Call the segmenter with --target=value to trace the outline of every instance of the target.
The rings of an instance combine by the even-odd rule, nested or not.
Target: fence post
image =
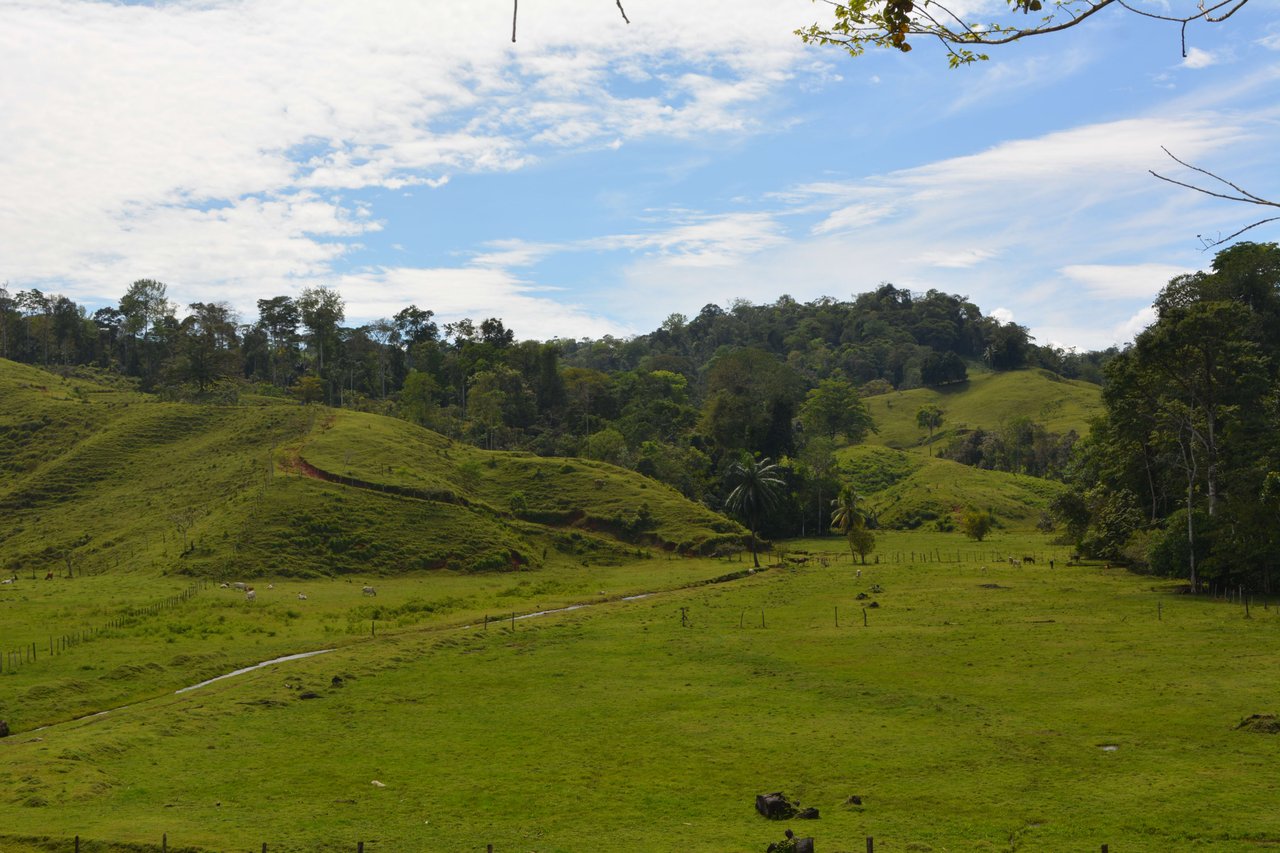
[[[74,849],[75,853],[80,853],[80,839],[78,835],[76,835],[74,843]]]
[[[874,853],[874,841],[873,837],[866,837],[866,849],[867,853]]]
[[[162,835],[162,853],[167,853],[167,833]]]

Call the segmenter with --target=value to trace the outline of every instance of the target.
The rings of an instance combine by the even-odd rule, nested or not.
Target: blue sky
[[[856,295],[884,283],[965,294],[987,311],[1029,326],[1038,341],[1089,349],[1126,341],[1148,320],[1150,299],[1172,275],[1206,267],[1212,258],[1196,235],[1228,234],[1255,218],[1253,211],[1160,183],[1147,170],[1189,178],[1159,147],[1274,199],[1280,196],[1280,2],[1253,0],[1225,24],[1190,26],[1184,60],[1177,27],[1109,9],[1075,30],[991,51],[992,61],[955,71],[924,41],[909,55],[878,51],[859,58],[801,44],[791,31],[829,13],[810,0],[630,0],[624,25],[612,0],[550,0],[522,5],[518,43],[511,44],[509,0],[330,0],[175,0],[125,3],[84,0],[0,0],[0,282],[64,293],[94,306],[114,303],[135,278],[160,278],[177,304],[224,299],[252,320],[255,300],[316,285],[336,286],[345,296],[349,323],[373,320],[414,302],[443,320],[500,316],[522,338],[643,334],[674,312],[695,315],[704,304]],[[991,12],[986,0],[966,0],[979,18]],[[1276,240],[1280,228],[1251,231],[1256,240]],[[1172,0],[1145,8],[1178,13]]]

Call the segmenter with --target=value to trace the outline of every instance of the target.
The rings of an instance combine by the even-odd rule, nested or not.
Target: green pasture
[[[18,732],[143,699],[268,659],[363,640],[375,632],[383,637],[407,630],[433,630],[549,609],[699,583],[744,569],[745,563],[709,558],[685,558],[662,554],[609,565],[583,565],[574,557],[556,556],[543,571],[466,574],[444,570],[389,576],[366,573],[336,580],[292,577],[232,578],[253,585],[256,599],[249,603],[243,593],[215,582],[132,573],[29,579],[0,587],[0,714]],[[192,587],[196,593],[185,601],[172,601]],[[375,597],[362,594],[364,585],[374,586]]]
[[[309,436],[298,452],[302,459],[323,471],[376,487],[385,485],[463,503],[502,516],[537,523],[574,526],[599,531],[632,542],[661,546],[685,552],[713,552],[718,545],[739,547],[745,531],[740,525],[700,505],[692,503],[670,487],[623,468],[592,460],[539,457],[529,453],[484,451],[450,441],[443,436],[402,421],[352,412],[337,412]]]
[[[917,412],[926,405],[936,405],[944,411],[944,422],[932,437],[937,446],[959,430],[996,429],[1014,417],[1026,417],[1045,426],[1050,432],[1065,433],[1071,429],[1084,436],[1089,431],[1088,420],[1103,412],[1099,386],[1079,380],[1067,380],[1041,368],[995,373],[971,373],[967,381],[934,388],[919,388],[870,397],[865,400],[878,429],[867,441],[893,448],[927,454],[928,433],[917,425]]]
[[[1001,527],[1017,530],[1033,530],[1052,500],[1064,487],[1059,483],[1034,477],[971,467],[949,460],[919,456],[915,453],[873,445],[855,445],[837,451],[842,470],[884,527],[933,529],[949,521],[957,525],[961,514],[970,509],[989,510]]]
[[[337,650],[256,671],[180,695],[151,691],[154,698],[100,717],[26,730],[0,742],[0,826],[4,851],[64,850],[66,838],[236,851],[760,851],[789,825],[825,853],[862,851],[868,835],[879,850],[1257,850],[1280,840],[1280,814],[1273,808],[1280,737],[1235,728],[1245,716],[1278,711],[1272,662],[1280,655],[1280,612],[1255,601],[1249,619],[1239,605],[1178,595],[1174,584],[1096,566],[1066,566],[1057,547],[1037,535],[997,531],[987,543],[971,543],[956,533],[885,533],[859,579],[838,537],[788,543],[774,555],[777,565],[761,574],[624,602],[617,595],[663,578],[642,573],[693,565],[676,559],[590,569],[590,582],[511,598],[541,606],[597,598],[601,605],[486,628],[470,615],[544,581],[567,577],[569,567],[505,575],[430,574],[380,579],[378,600],[358,598],[360,578],[306,580],[307,602],[297,602],[292,579],[249,608],[226,591],[206,590],[164,618],[206,626],[220,614],[252,652],[236,660],[317,647],[288,645],[305,637]],[[419,621],[415,617],[371,638],[360,608],[469,597],[475,605]],[[754,795],[779,790],[820,811],[821,819],[771,824],[753,813]],[[137,661],[151,662],[155,641],[136,636]],[[64,592],[59,606],[73,613],[88,592]],[[63,848],[35,847],[18,838],[63,839]],[[281,611],[314,604],[316,612],[286,621]],[[1037,563],[1015,569],[1007,554],[1037,555]],[[187,652],[186,639],[162,643],[170,657]],[[217,635],[203,641],[212,650],[224,649]]]

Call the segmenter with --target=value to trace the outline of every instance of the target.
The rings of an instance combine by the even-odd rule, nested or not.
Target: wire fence
[[[101,637],[106,633],[138,625],[143,620],[176,609],[209,586],[209,581],[196,581],[180,592],[151,603],[123,608],[115,617],[102,624],[90,626],[82,626],[48,635],[47,640],[30,641],[17,645],[6,643],[0,646],[0,674],[17,672],[20,668],[72,652],[81,646]]]

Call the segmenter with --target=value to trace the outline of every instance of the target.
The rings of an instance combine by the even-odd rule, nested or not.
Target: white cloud
[[[509,8],[496,4],[385,0],[208,0],[141,5],[95,0],[5,0],[0,42],[0,226],[5,277],[15,285],[55,278],[68,294],[114,299],[133,277],[165,277],[179,289],[215,284],[245,291],[326,276],[348,252],[350,239],[377,227],[334,191],[443,187],[453,175],[523,169],[553,149],[619,147],[634,138],[762,131],[757,104],[796,74],[829,75],[829,69],[811,60],[790,32],[810,14],[804,9],[716,0],[694,16],[678,0],[654,0],[626,26],[612,4],[549,0],[522,12],[517,44],[509,42]],[[670,248],[675,256],[694,263],[727,256],[729,238],[705,238],[701,249]]]
[[[1188,272],[1185,268],[1165,264],[1150,263],[1124,265],[1078,264],[1065,266],[1059,272],[1072,283],[1082,285],[1089,296],[1099,299],[1153,299],[1166,284],[1175,276]]]
[[[1218,60],[1217,56],[1211,52],[1196,47],[1192,47],[1187,50],[1186,56],[1181,64],[1181,67],[1191,69],[1202,69],[1217,64]]]
[[[1012,311],[1003,307],[998,307],[991,311],[989,315],[1002,323],[1011,323],[1014,319],[1014,315]]]
[[[380,317],[388,317],[409,304],[430,306],[440,324],[468,317],[476,320],[492,316],[499,317],[522,338],[548,339],[557,337],[602,336],[606,334],[624,336],[638,331],[594,314],[578,306],[535,295],[536,288],[502,270],[474,268],[388,268],[340,277],[335,284],[348,304],[348,322],[367,322]]]

